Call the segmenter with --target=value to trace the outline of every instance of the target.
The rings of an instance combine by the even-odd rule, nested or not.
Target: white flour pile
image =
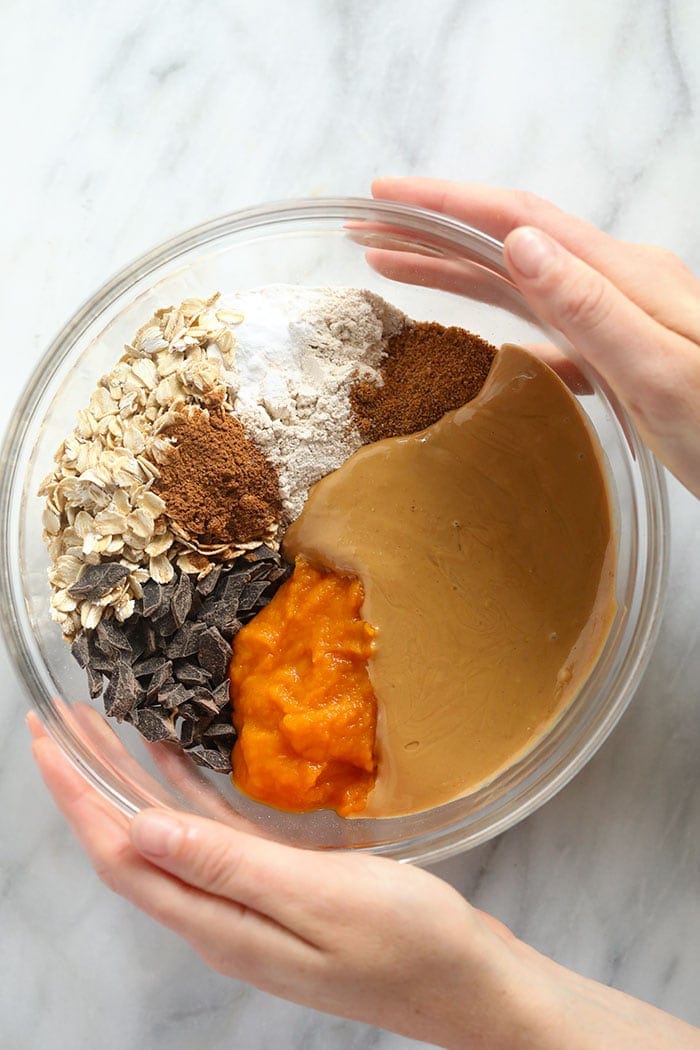
[[[279,284],[223,296],[218,304],[243,316],[242,322],[231,326],[236,345],[232,364],[224,373],[232,406],[246,431],[278,471],[284,521],[293,521],[301,512],[310,486],[343,463],[362,443],[352,418],[348,389],[359,378],[382,384],[378,369],[389,338],[399,332],[408,320],[403,313],[371,292],[352,288],[308,287]]]

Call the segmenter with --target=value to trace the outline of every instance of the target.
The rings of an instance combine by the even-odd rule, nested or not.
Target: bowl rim
[[[3,438],[0,457],[0,541],[8,551],[12,503],[17,493],[18,450],[23,446],[33,406],[61,368],[71,350],[95,321],[136,284],[192,249],[205,247],[222,236],[303,219],[333,220],[366,219],[369,211],[398,225],[404,219],[413,234],[445,235],[453,246],[479,250],[499,276],[515,287],[504,265],[501,241],[451,216],[412,205],[360,197],[281,199],[226,213],[174,235],[133,259],[110,277],[84,301],[52,339],[21,392]],[[459,823],[411,838],[406,845],[353,847],[353,852],[387,853],[402,861],[431,864],[497,836],[533,812],[565,786],[603,744],[627,708],[652,651],[660,627],[669,561],[668,502],[663,470],[643,444],[625,412],[618,407],[616,411],[624,420],[642,476],[648,529],[657,539],[656,558],[647,557],[644,576],[645,601],[639,615],[642,642],[627,674],[625,685],[583,746],[546,777],[544,783],[532,785],[519,803],[497,820],[468,835]],[[80,774],[118,809],[132,817],[144,802],[118,789],[94,768],[94,759],[75,737],[69,742],[55,710],[38,709],[49,734]],[[0,558],[0,616],[5,642],[32,706],[38,707],[35,690],[43,691],[25,648],[20,627],[12,610],[14,590],[7,559]],[[429,840],[416,849],[415,838]]]

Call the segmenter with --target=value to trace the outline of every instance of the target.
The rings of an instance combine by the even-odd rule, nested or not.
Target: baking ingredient
[[[243,319],[235,329],[235,355],[224,371],[232,407],[248,434],[278,471],[284,523],[293,520],[300,512],[311,484],[339,466],[363,441],[354,423],[348,393],[353,382],[365,379],[380,383],[378,369],[390,337],[398,333],[407,321],[404,314],[369,291],[354,288],[312,287],[275,284],[225,296],[220,302]]]
[[[159,310],[138,332],[120,360],[99,381],[86,407],[77,412],[77,424],[55,452],[55,465],[38,490],[46,501],[42,517],[44,537],[50,556],[51,614],[69,641],[82,629],[94,629],[106,613],[125,622],[132,614],[143,583],[150,578],[163,585],[173,578],[175,562],[183,572],[207,572],[210,552],[222,560],[236,555],[237,548],[220,544],[215,552],[198,550],[195,543],[175,537],[169,526],[164,503],[151,489],[162,459],[170,453],[170,441],[159,432],[172,421],[172,414],[187,404],[208,408],[225,406],[227,394],[222,372],[233,350],[235,314],[217,308],[218,294],[206,300],[189,298],[178,306]],[[115,587],[95,601],[68,593],[86,564],[117,562],[129,571]],[[275,542],[275,528],[262,538],[268,545]]]
[[[350,398],[356,425],[364,442],[413,433],[435,423],[448,411],[458,408],[473,398],[483,386],[492,363],[496,348],[478,336],[458,327],[446,327],[434,322],[416,322],[406,326],[388,340],[386,355],[380,366],[381,385],[368,379],[358,381],[351,387]]]
[[[196,763],[222,773],[231,772],[230,758],[235,736],[229,699],[228,671],[231,655],[230,643],[239,629],[263,608],[292,569],[283,563],[278,553],[260,545],[226,566],[218,565],[199,579],[175,567],[172,580],[163,585],[148,579],[129,619],[123,624],[111,615],[102,619],[95,629],[78,632],[70,648],[79,665],[86,670],[91,697],[98,698],[104,690],[105,712],[117,720],[131,722],[149,742],[168,741],[179,744]],[[84,568],[76,585],[93,602],[121,567],[113,562]]]
[[[174,441],[174,446],[163,460],[155,489],[163,500],[174,531],[179,531],[188,539],[195,539],[199,545],[238,544],[261,539],[280,516],[279,486],[275,469],[247,436],[241,423],[232,415],[222,410],[204,410],[194,406],[174,412],[172,422],[160,432]]]
[[[240,789],[259,801],[294,812],[333,807],[341,816],[362,810],[375,776],[374,744],[376,723],[376,703],[366,667],[373,650],[374,628],[359,617],[364,593],[359,580],[312,568],[302,560],[268,606],[236,636],[230,674],[234,721],[238,736],[233,755],[234,782]]]
[[[362,449],[313,489],[303,513],[287,532],[283,549],[289,558],[302,556],[316,565],[359,576],[366,591],[362,613],[378,630],[376,649],[368,669],[378,704],[378,776],[363,816],[393,816],[424,810],[471,792],[528,751],[578,692],[605,640],[614,610],[614,547],[609,500],[597,447],[581,410],[560,379],[537,358],[514,346],[499,350],[484,387],[471,402],[417,435],[387,440]]]

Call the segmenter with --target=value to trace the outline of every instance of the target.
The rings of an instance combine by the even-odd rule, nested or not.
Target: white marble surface
[[[4,159],[1,165],[3,368],[2,426],[41,349],[68,315],[106,276],[146,248],[196,221],[249,204],[296,195],[366,195],[373,175],[422,173],[528,187],[628,238],[663,242],[700,270],[700,224],[697,220],[700,9],[692,0],[567,4],[554,0],[426,3],[421,0],[257,2],[98,0],[3,0],[0,39]],[[438,872],[554,958],[699,1024],[700,710],[700,505],[672,484],[672,571],[668,606],[658,644],[635,701],[610,740],[571,785],[533,817],[494,842],[439,866]],[[211,974],[185,946],[100,886],[41,787],[30,761],[23,722],[26,700],[3,651],[0,661],[0,973],[0,1048],[155,1050],[373,1047],[396,1050],[412,1042],[291,1005]]]

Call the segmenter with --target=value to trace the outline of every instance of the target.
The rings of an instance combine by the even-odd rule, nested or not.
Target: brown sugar
[[[206,411],[195,407],[178,413],[176,421],[166,432],[176,443],[160,469],[160,478],[155,487],[166,503],[167,514],[199,544],[208,545],[243,543],[260,538],[268,527],[279,519],[281,509],[278,478],[275,470],[255,444],[248,438],[242,425],[234,416],[222,410]]]
[[[365,443],[391,437],[410,434],[434,424],[447,412],[459,407],[476,396],[486,379],[497,349],[481,338],[459,327],[446,327],[434,322],[415,322],[388,340],[387,355],[380,368],[384,383],[380,387],[366,381],[359,381],[351,388],[350,397],[356,425]]]

